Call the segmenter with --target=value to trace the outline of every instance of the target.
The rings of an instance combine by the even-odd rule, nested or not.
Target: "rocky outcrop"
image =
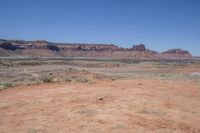
[[[30,42],[28,45],[25,46],[29,49],[48,49],[54,51],[59,51],[59,48],[56,46],[46,41],[42,40],[38,40]]]
[[[133,45],[131,48],[131,50],[138,51],[146,51],[145,45],[144,44],[141,44],[137,45]]]
[[[170,50],[163,52],[159,55],[161,55],[161,57],[166,58],[191,58],[192,57],[190,53],[188,51],[180,49],[170,49]]]
[[[64,50],[77,50],[88,51],[92,51],[90,50],[94,51],[98,51],[111,50],[118,50],[119,48],[118,46],[111,44],[78,44],[74,43],[76,44],[70,43],[63,43],[65,44],[56,43],[56,45],[59,49]]]
[[[192,58],[191,54],[187,51],[179,49],[174,49],[170,50],[160,53],[147,49],[146,48],[144,44],[135,45],[130,48],[126,48],[126,49],[119,47],[113,44],[88,44],[66,43],[55,43],[49,42],[42,40],[31,41],[15,40],[6,40],[0,39],[0,47],[2,50],[1,55],[7,56],[11,54],[8,52],[6,52],[10,54],[4,54],[6,50],[11,51],[12,51],[13,54],[29,56],[38,57],[69,57],[73,57],[98,58],[102,58],[123,59],[181,59]]]
[[[169,50],[161,53],[165,53],[176,54],[190,54],[188,51],[180,49],[171,49]]]
[[[19,47],[8,42],[4,42],[0,44],[0,48],[13,51],[19,49],[24,49],[21,47]]]

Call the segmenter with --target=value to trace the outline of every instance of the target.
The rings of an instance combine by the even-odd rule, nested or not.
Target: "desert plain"
[[[6,58],[0,58],[0,133],[96,133],[190,133],[200,133],[200,59],[176,60],[121,60],[99,59],[54,58]]]

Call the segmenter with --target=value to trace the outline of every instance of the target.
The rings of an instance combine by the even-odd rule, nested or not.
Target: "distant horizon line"
[[[143,43],[133,44],[132,43],[130,47],[123,47],[118,44],[112,43],[91,43],[93,42],[89,43],[85,42],[86,43],[82,42],[65,42],[49,41],[45,39],[29,39],[31,40],[25,39],[18,39],[16,38],[12,39],[6,38],[4,39],[0,38],[0,40],[13,41],[26,41],[24,42],[28,41],[26,42],[37,41],[45,41],[50,43],[61,44],[65,45],[66,44],[70,44],[74,45],[72,44],[77,45],[75,44],[80,45],[113,45],[119,47],[119,48],[128,49],[132,48],[134,46],[142,44],[146,47],[147,46]],[[193,55],[189,50],[180,48],[169,48],[165,50],[161,51],[160,49],[159,51],[152,49],[146,48],[146,50],[148,50],[155,51],[160,53],[164,52],[168,50],[176,49],[180,49],[186,51],[188,51],[192,56],[193,57],[195,57],[200,58],[200,55],[195,55],[193,56]]]
[[[29,39],[31,40],[27,39],[16,39],[18,38],[10,39],[7,38],[5,39],[0,38],[0,40],[15,41],[28,41],[26,42],[31,41],[45,41],[50,43],[54,43],[67,44],[82,44],[97,45],[115,45],[119,47],[123,48],[125,47],[118,46],[121,44],[113,43],[100,43],[94,42],[96,43],[88,42],[66,42],[62,41],[64,42],[56,41],[50,41],[46,39]],[[131,46],[138,45],[142,44],[146,46],[145,43],[138,43],[136,44],[131,44]],[[181,48],[172,48],[175,49],[183,49]]]

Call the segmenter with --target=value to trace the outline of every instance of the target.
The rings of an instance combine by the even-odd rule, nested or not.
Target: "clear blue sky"
[[[200,0],[0,0],[0,38],[7,39],[20,39],[29,40],[42,39],[55,42],[71,42],[94,43],[109,43],[116,44],[123,47],[130,47],[134,44],[143,43],[147,46],[147,48],[159,51],[163,51],[172,48],[181,48],[189,50],[194,55],[200,55]]]

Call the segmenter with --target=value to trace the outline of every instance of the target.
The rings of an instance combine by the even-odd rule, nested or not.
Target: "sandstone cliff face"
[[[91,51],[91,50],[96,51],[111,50],[117,50],[118,48],[118,46],[117,46],[110,44],[112,45],[104,44],[71,44],[65,43],[67,44],[57,44],[57,46],[59,49],[66,50],[76,50]]]
[[[171,53],[184,54],[189,54],[189,52],[185,50],[179,49],[171,49],[169,50],[161,53]]]
[[[147,49],[146,48],[144,44],[135,45],[129,49],[124,49],[112,44],[84,44],[62,43],[53,43],[42,40],[30,41],[22,41],[16,40],[12,41],[4,40],[0,40],[0,47],[4,52],[1,52],[1,55],[7,56],[11,54],[8,52],[5,53],[9,53],[9,54],[3,54],[5,51],[12,51],[12,53],[20,55],[30,56],[37,57],[66,57],[97,58],[102,58],[123,59],[183,59],[192,58],[191,54],[187,51],[179,49],[174,49],[166,51],[162,53],[158,53],[158,52]]]
[[[48,49],[54,51],[59,51],[59,48],[56,46],[46,41],[42,40],[35,40],[37,41],[33,41],[27,44],[26,47],[26,48],[31,49]]]

